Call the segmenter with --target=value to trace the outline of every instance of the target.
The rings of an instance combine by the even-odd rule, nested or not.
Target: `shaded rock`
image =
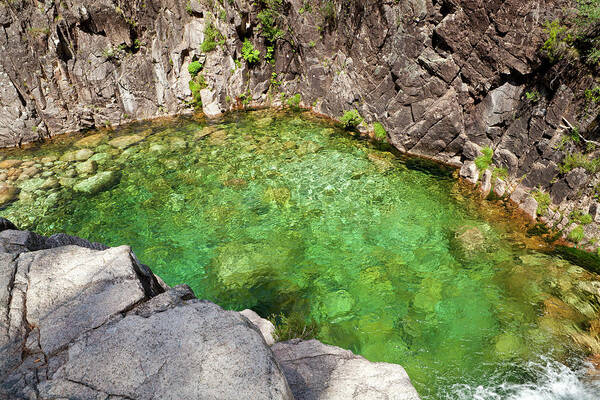
[[[115,185],[119,183],[121,177],[121,173],[117,171],[105,171],[97,174],[78,183],[73,187],[75,191],[82,192],[88,194],[95,194],[109,189]]]
[[[335,400],[359,399],[363,400],[378,399],[403,400],[418,400],[419,397],[404,369],[398,365],[383,363],[373,363],[346,350],[323,344],[316,340],[303,341],[295,339],[287,342],[277,343],[272,346],[273,351],[285,375],[296,400],[316,400],[320,399]]]
[[[85,248],[96,250],[105,250],[109,248],[109,247],[97,242],[91,242],[87,240],[81,238],[68,235],[63,233],[51,235],[45,242],[45,248],[53,248],[65,246],[70,245],[74,245]]]
[[[123,150],[143,140],[144,138],[143,136],[137,135],[130,135],[128,136],[124,136],[118,137],[109,141],[108,143],[113,147]]]
[[[17,228],[12,222],[5,218],[1,217],[0,218],[0,232],[6,230],[17,230]]]
[[[0,253],[20,253],[28,251],[37,251],[45,248],[45,242],[46,238],[33,232],[13,230],[7,229],[0,232]]]

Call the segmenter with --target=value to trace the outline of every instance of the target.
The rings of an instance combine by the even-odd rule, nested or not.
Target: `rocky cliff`
[[[396,2],[364,1],[262,0],[258,1],[150,0],[51,1],[15,0],[0,3],[1,45],[3,55],[0,66],[0,145],[10,146],[43,139],[63,132],[117,124],[130,120],[202,109],[209,116],[240,106],[285,104],[287,98],[334,118],[347,110],[356,108],[368,123],[379,122],[387,129],[389,141],[402,152],[431,157],[463,168],[463,176],[502,197],[511,196],[531,217],[542,216],[547,224],[564,230],[565,236],[576,230],[571,240],[596,248],[594,237],[600,237],[596,168],[587,168],[584,161],[568,163],[568,157],[580,154],[581,146],[594,158],[594,112],[584,111],[583,90],[594,87],[593,78],[579,72],[578,65],[548,62],[540,50],[546,38],[544,23],[561,17],[575,4],[568,0],[519,1],[515,0],[408,0]],[[487,170],[472,163],[486,146],[494,150]],[[577,127],[577,141],[566,141]],[[261,53],[257,61],[252,60],[252,49]],[[574,217],[586,214],[585,224]]]
[[[145,266],[139,262],[128,246],[108,248],[100,244],[61,234],[46,238],[31,232],[20,231],[8,221],[0,218],[0,399],[201,399],[375,399],[418,400],[418,396],[403,368],[399,365],[372,363],[347,351],[312,340],[307,342],[296,340],[273,344],[268,322],[249,310],[242,312],[225,311],[213,303],[196,299],[190,288],[185,285],[169,288]]]

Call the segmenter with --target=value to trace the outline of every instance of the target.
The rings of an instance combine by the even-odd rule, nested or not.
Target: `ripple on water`
[[[356,139],[315,117],[292,113],[257,112],[232,114],[212,124],[187,118],[133,125],[116,131],[105,131],[82,137],[63,137],[41,148],[11,152],[9,158],[26,158],[27,174],[19,161],[5,163],[11,170],[0,170],[0,174],[20,189],[19,198],[0,214],[41,233],[65,232],[110,245],[130,244],[140,259],[170,284],[188,283],[198,295],[231,309],[253,308],[263,316],[293,312],[319,323],[319,339],[366,356],[369,360],[402,363],[424,399],[475,398],[562,399],[560,390],[580,390],[578,400],[595,388],[580,377],[578,370],[561,369],[573,355],[600,354],[600,278],[562,259],[535,251],[541,242],[528,238],[495,209],[484,218],[476,204],[452,179],[452,171],[421,160],[397,158],[377,146]],[[105,171],[118,171],[107,185],[95,185]],[[539,355],[553,354],[546,363],[539,364]],[[74,191],[85,186],[89,195]]]

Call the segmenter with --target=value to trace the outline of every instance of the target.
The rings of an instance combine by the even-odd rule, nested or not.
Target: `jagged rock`
[[[105,171],[99,173],[76,184],[73,188],[76,192],[81,192],[92,195],[109,189],[120,181],[121,176],[120,172],[116,171]]]
[[[528,196],[523,202],[519,204],[519,208],[527,215],[531,218],[535,220],[537,216],[537,212],[538,204],[536,200],[532,197]]]
[[[460,170],[460,176],[473,184],[476,184],[479,178],[479,171],[477,167],[474,162],[470,161],[466,161],[463,165]]]
[[[487,197],[489,194],[491,190],[491,184],[492,172],[488,169],[486,169],[482,177],[482,181],[481,183],[480,190],[483,196],[483,197]]]
[[[473,160],[482,154],[480,150],[482,150],[480,146],[472,142],[469,141],[464,144],[462,149],[462,153],[465,158],[469,160]]]
[[[316,400],[320,399],[335,400],[345,400],[352,399],[369,400],[373,399],[418,400],[419,396],[413,387],[408,376],[402,367],[398,365],[383,363],[373,363],[346,350],[323,344],[316,340],[302,341],[297,339],[286,342],[276,343],[272,347],[274,353],[284,372],[296,400]]]
[[[12,222],[5,218],[1,217],[0,218],[0,232],[6,230],[17,230],[17,228]]]
[[[496,179],[494,183],[494,188],[493,190],[495,195],[499,197],[503,197],[505,195],[507,187],[506,186],[506,182],[500,178],[496,178]]]

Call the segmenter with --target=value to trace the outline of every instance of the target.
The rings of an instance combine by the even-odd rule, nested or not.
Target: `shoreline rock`
[[[383,394],[388,399],[417,400],[418,396],[401,366],[370,362],[345,350],[324,345],[317,341],[273,343],[272,335],[274,327],[251,310],[241,312],[227,311],[208,301],[197,299],[187,284],[170,288],[147,267],[139,262],[128,246],[111,248],[64,234],[43,237],[32,232],[20,231],[8,220],[0,219],[0,398],[45,400],[62,398],[195,399],[275,399],[290,400],[335,399],[374,399]],[[308,354],[326,363],[301,362],[302,354]],[[301,384],[297,376],[312,377]],[[348,389],[353,391],[352,397],[347,397]]]

